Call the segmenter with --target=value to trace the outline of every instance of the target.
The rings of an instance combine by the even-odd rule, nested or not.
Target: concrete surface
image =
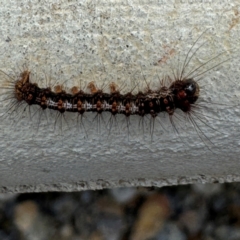
[[[10,76],[1,73],[0,134],[0,192],[69,191],[127,186],[160,186],[192,183],[225,182],[240,181],[239,141],[240,137],[239,103],[240,96],[239,39],[240,34],[239,23],[240,10],[239,1],[187,1],[149,1],[145,0],[119,1],[36,1],[0,0],[0,50],[1,54],[0,69]],[[84,128],[75,113],[58,117],[52,112],[43,113],[36,107],[26,108],[22,105],[9,111],[9,101],[3,100],[12,96],[11,79],[16,79],[20,72],[26,69],[31,70],[31,79],[43,86],[59,83],[63,84],[68,88],[75,85],[80,85],[84,88],[88,82],[95,81],[99,87],[107,91],[109,83],[113,81],[125,88],[121,91],[128,91],[136,86],[135,91],[146,88],[145,79],[150,83],[153,89],[159,86],[159,80],[168,75],[173,78],[172,68],[176,72],[183,62],[188,52],[200,35],[194,49],[200,48],[194,55],[186,69],[185,74],[211,59],[208,63],[197,70],[193,75],[198,80],[201,87],[200,97],[193,118],[196,123],[195,127],[180,112],[176,113],[173,120],[177,130],[172,126],[167,115],[161,114],[155,122],[154,133],[152,137],[150,126],[152,122],[149,118],[145,118],[143,124],[138,116],[132,117],[129,131],[124,117],[120,116],[114,121],[109,120],[110,115],[106,113],[96,119],[94,114],[88,113],[83,120]],[[220,52],[224,53],[215,58]],[[206,71],[215,66],[211,71]]]

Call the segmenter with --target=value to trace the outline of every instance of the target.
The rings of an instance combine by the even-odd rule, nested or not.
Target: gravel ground
[[[183,186],[158,188],[122,188],[109,190],[95,191],[89,191],[70,193],[45,193],[23,194],[0,194],[0,240],[77,240],[198,240],[240,240],[240,183],[234,183],[232,184],[189,185]]]

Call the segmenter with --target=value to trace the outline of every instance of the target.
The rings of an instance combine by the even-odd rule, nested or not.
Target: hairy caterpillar
[[[105,91],[106,86],[100,89],[94,81],[87,83],[87,91],[77,86],[72,86],[68,91],[61,85],[55,84],[41,88],[37,83],[33,83],[31,79],[30,70],[26,70],[22,72],[16,82],[13,78],[12,86],[9,87],[13,95],[10,99],[12,100],[9,110],[10,112],[23,106],[23,114],[26,108],[36,105],[38,107],[37,111],[41,112],[38,122],[38,127],[41,123],[41,116],[47,109],[51,112],[56,112],[54,123],[55,129],[60,118],[60,131],[63,132],[62,125],[62,120],[66,122],[65,114],[70,113],[75,113],[86,135],[88,130],[85,127],[83,118],[88,111],[95,114],[93,121],[97,119],[97,128],[100,128],[103,112],[110,112],[110,117],[107,123],[109,132],[112,132],[112,127],[117,115],[121,115],[125,116],[129,136],[130,131],[130,119],[132,115],[138,116],[142,122],[146,116],[150,116],[150,134],[152,139],[155,131],[155,120],[160,113],[167,113],[171,124],[176,133],[180,135],[179,130],[175,120],[182,117],[176,112],[177,108],[183,112],[185,117],[195,129],[198,135],[207,146],[211,141],[199,126],[198,121],[212,128],[199,115],[197,111],[199,106],[196,102],[201,93],[198,82],[204,74],[228,60],[226,59],[215,64],[206,69],[205,67],[210,63],[219,58],[225,51],[211,58],[187,72],[187,69],[192,59],[206,42],[197,46],[196,45],[206,31],[204,31],[191,46],[183,61],[178,61],[178,65],[174,70],[172,67],[172,75],[168,75],[160,80],[158,85],[153,89],[144,77],[147,86],[144,90],[133,93],[133,89],[127,93],[122,93],[120,88],[113,82],[108,85],[110,91]],[[158,119],[161,125],[161,120]]]

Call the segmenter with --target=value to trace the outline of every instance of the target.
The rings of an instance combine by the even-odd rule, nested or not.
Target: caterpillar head
[[[199,96],[199,91],[200,91],[198,83],[192,78],[188,78],[190,79],[180,80],[178,80],[172,83],[170,87],[170,88],[172,91],[173,96],[175,100],[175,104],[176,108],[180,108],[183,112],[189,112],[191,109],[191,104],[194,104],[197,100]]]

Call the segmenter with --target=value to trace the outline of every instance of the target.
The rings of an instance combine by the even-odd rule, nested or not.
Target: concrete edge
[[[185,177],[181,176],[170,178],[164,179],[166,178],[151,179],[147,179],[149,180],[138,178],[140,179],[127,179],[116,181],[107,181],[102,179],[96,180],[98,181],[93,180],[89,181],[81,181],[73,183],[46,184],[32,185],[6,186],[0,186],[0,193],[19,193],[42,192],[60,192],[60,191],[64,192],[68,192],[88,190],[98,190],[111,188],[128,187],[159,187],[179,185],[194,184],[204,184],[223,183],[240,182],[240,175],[213,176],[203,175],[195,175],[197,176]]]

